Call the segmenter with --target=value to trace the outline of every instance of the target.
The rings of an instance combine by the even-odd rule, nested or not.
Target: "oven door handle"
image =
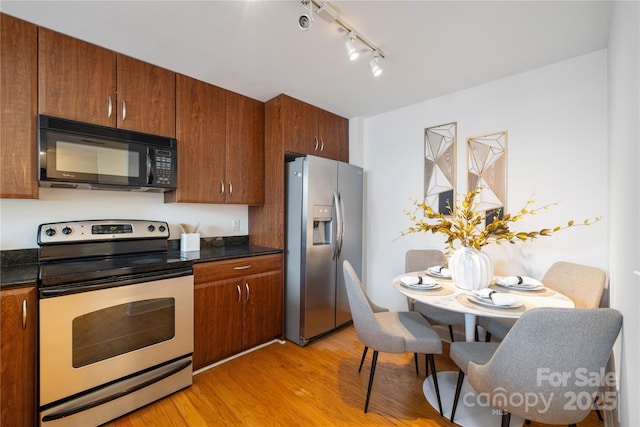
[[[192,360],[190,359],[172,369],[146,381],[142,382],[122,391],[72,408],[66,409],[56,413],[46,415],[42,418],[42,422],[54,421],[68,416],[73,415],[92,408],[112,401],[127,395],[149,386],[175,374],[188,367],[192,364]]]
[[[42,287],[40,290],[40,298],[59,297],[82,292],[93,291],[110,288],[126,285],[173,278],[192,275],[193,271],[192,267],[170,270],[163,273],[159,273],[155,272],[150,274],[123,276],[115,278],[111,277],[94,281],[83,282],[68,286],[52,287]]]

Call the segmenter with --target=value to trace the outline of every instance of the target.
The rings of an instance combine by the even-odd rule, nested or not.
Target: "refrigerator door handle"
[[[335,227],[332,227],[331,255],[332,260],[336,260],[338,256],[339,247],[342,236],[341,235],[341,223],[340,200],[338,195],[334,190],[333,195],[333,204],[335,208],[335,218],[336,222]]]
[[[338,194],[339,210],[338,208],[339,216],[339,225],[338,223],[340,233],[340,237],[338,243],[338,247],[336,257],[337,260],[341,256],[342,246],[343,246],[345,229],[345,224],[344,205],[340,194]]]
[[[335,250],[332,254],[332,259],[337,260],[339,256],[341,250],[343,238],[344,228],[343,215],[342,202],[339,194],[334,191],[334,201],[336,212],[336,227]]]

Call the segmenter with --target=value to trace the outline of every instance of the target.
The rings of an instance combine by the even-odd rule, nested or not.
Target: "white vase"
[[[462,289],[469,290],[479,290],[488,287],[491,282],[493,275],[493,269],[491,260],[487,254],[481,251],[467,247],[462,247],[454,252],[450,258],[448,264],[452,279],[456,286]]]

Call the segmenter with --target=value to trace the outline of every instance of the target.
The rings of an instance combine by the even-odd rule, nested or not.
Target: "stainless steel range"
[[[134,220],[99,220],[41,224],[38,230],[39,258],[39,402],[41,426],[82,426],[99,425],[192,384],[193,320],[193,271],[190,263],[167,251],[169,228],[167,222]]]

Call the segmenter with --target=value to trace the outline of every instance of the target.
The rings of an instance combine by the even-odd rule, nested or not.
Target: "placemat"
[[[545,297],[550,296],[555,294],[555,291],[545,287],[543,289],[530,291],[524,290],[520,290],[507,287],[496,284],[492,284],[491,287],[493,287],[500,292],[508,293],[517,295],[521,295],[529,297]]]
[[[458,302],[467,307],[477,310],[500,315],[521,315],[531,307],[526,307],[526,304],[516,308],[507,308],[509,307],[501,308],[493,308],[489,307],[479,304],[474,303],[468,300],[466,294],[461,294],[456,297],[456,299]]]

